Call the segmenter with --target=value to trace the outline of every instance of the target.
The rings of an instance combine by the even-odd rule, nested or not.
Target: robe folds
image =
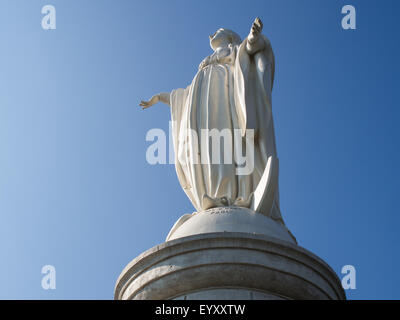
[[[180,184],[196,209],[201,211],[220,206],[237,206],[251,208],[254,203],[254,194],[261,181],[269,159],[277,159],[272,113],[271,94],[273,85],[275,64],[272,48],[267,38],[262,36],[263,46],[256,52],[249,53],[246,48],[247,38],[239,45],[231,45],[220,56],[215,52],[212,56],[211,63],[198,70],[191,84],[187,88],[172,90],[170,98],[172,125],[176,170]],[[262,213],[277,220],[282,221],[279,209],[279,198],[277,181],[262,189],[261,193],[269,193],[270,202],[262,208]],[[221,133],[219,148],[209,135],[212,130]],[[219,162],[214,160],[213,156],[219,156]]]

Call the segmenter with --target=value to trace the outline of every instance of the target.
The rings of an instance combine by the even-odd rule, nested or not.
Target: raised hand
[[[263,28],[263,24],[260,18],[257,17],[254,21],[251,28],[250,32],[247,38],[247,42],[246,47],[247,51],[249,54],[253,54],[261,50],[265,47],[265,42],[262,37],[261,34]]]
[[[253,35],[257,35],[261,33],[263,28],[263,24],[260,18],[257,17],[254,21],[251,28],[251,32]]]

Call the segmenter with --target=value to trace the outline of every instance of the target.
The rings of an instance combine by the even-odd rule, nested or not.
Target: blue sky
[[[2,0],[0,7],[0,299],[112,299],[115,280],[126,264],[140,253],[163,241],[172,225],[182,214],[192,212],[193,208],[178,183],[173,165],[149,165],[146,161],[146,133],[153,128],[168,130],[169,108],[160,104],[144,112],[136,105],[155,93],[187,86],[191,81],[201,60],[211,52],[207,36],[220,27],[231,28],[245,38],[255,17],[260,16],[264,23],[264,32],[270,39],[276,55],[276,72],[273,96],[273,106],[280,170],[281,210],[286,223],[301,245],[324,259],[339,275],[343,265],[354,265],[357,272],[357,290],[346,291],[349,299],[399,299],[399,180],[399,62],[400,48],[398,40],[400,2],[392,0],[372,1],[263,0],[259,1],[154,1]],[[357,30],[341,29],[341,8],[348,3],[354,5],[357,13]],[[41,7],[47,4],[55,5],[57,29],[45,31],[41,27]],[[56,268],[56,290],[43,290],[41,268],[48,263]]]

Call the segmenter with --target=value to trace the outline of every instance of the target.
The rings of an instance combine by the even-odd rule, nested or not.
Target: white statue
[[[225,29],[220,29],[210,36],[210,44],[214,52],[202,61],[192,83],[185,89],[177,89],[169,93],[161,93],[154,96],[148,101],[143,101],[139,104],[145,109],[160,101],[170,106],[174,136],[175,164],[179,182],[196,209],[202,211],[215,207],[234,206],[250,208],[275,220],[283,223],[279,207],[278,182],[278,168],[271,105],[271,93],[273,85],[275,61],[274,56],[269,40],[261,34],[263,24],[260,19],[256,18],[246,39],[243,42],[235,32]],[[229,163],[198,162],[193,160],[195,156],[207,159],[212,158],[213,149],[208,138],[195,140],[186,134],[192,129],[200,138],[204,129],[230,130],[232,134],[232,143],[230,150],[222,149],[218,151],[221,155],[227,152],[236,160],[238,152],[245,150],[244,146],[254,145],[254,152],[245,155],[246,160],[253,163],[254,168],[249,174],[237,174],[238,165],[236,161]],[[239,135],[232,133],[239,130]]]

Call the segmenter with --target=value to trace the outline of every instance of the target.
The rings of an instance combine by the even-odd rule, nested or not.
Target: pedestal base
[[[345,294],[338,278],[332,269],[318,257],[293,243],[264,235],[238,232],[215,232],[213,233],[204,233],[178,238],[159,245],[145,252],[131,262],[122,272],[117,282],[115,290],[115,299],[129,300],[138,299],[225,299],[229,300],[246,299],[346,299]]]

